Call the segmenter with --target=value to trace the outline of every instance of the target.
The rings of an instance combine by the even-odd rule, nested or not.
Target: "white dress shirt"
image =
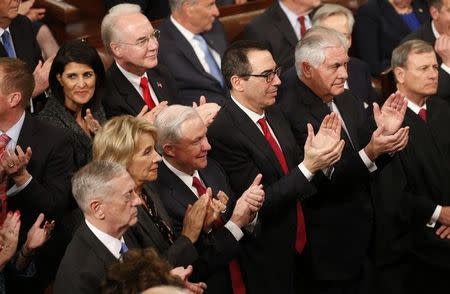
[[[211,71],[206,61],[205,54],[203,50],[201,48],[197,40],[193,39],[196,35],[185,28],[179,23],[171,16],[170,15],[170,19],[174,25],[180,32],[189,43],[192,47],[196,55],[203,67],[205,71],[211,74]],[[221,64],[221,59],[220,54],[211,47],[208,46],[210,51],[216,63],[220,70]]]
[[[121,259],[121,253],[120,253],[122,245],[122,242],[125,243],[123,237],[120,240],[114,237],[113,237],[97,228],[86,219],[85,220],[85,221],[88,227],[92,232],[99,240],[117,259]]]
[[[284,12],[288,19],[294,31],[298,41],[299,40],[301,39],[300,32],[300,23],[298,20],[299,15],[298,15],[292,11],[285,5],[284,5],[282,1],[279,1],[279,4],[283,12]],[[305,26],[307,30],[313,25],[309,16],[309,12],[304,15],[305,19]]]
[[[434,23],[434,21],[432,21],[431,24],[432,31],[436,39],[437,40],[440,36],[439,32],[436,29]],[[441,68],[446,72],[449,74],[450,74],[450,67],[446,65],[443,63],[441,63]]]

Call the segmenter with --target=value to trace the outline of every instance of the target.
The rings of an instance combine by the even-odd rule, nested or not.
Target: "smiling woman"
[[[89,162],[91,155],[92,138],[105,120],[105,116],[103,108],[101,104],[101,95],[105,74],[102,62],[96,50],[83,41],[78,41],[69,42],[62,46],[58,52],[53,62],[49,77],[49,81],[51,92],[45,107],[38,115],[41,119],[48,121],[58,127],[68,130],[75,150],[74,155],[74,159],[77,169]]]

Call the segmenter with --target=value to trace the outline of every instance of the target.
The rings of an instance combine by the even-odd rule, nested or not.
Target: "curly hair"
[[[168,263],[158,256],[155,250],[151,248],[145,249],[133,249],[122,255],[122,261],[116,263],[110,266],[107,272],[106,277],[102,285],[102,294],[137,294],[152,287],[160,285],[167,285],[183,287],[183,282],[179,277],[173,276],[169,273],[171,268]]]

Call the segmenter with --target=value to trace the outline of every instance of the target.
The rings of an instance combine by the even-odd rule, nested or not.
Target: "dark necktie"
[[[222,74],[204,38],[201,35],[197,35],[193,38],[196,40],[204,54],[206,63],[207,63],[210,71],[209,73],[220,83],[223,88],[224,83],[223,79]]]
[[[1,37],[3,45],[7,53],[8,57],[15,58],[16,58],[16,56],[12,43],[10,36],[10,33],[7,31],[5,29]]]
[[[303,38],[305,34],[307,29],[306,28],[305,20],[305,16],[300,16],[299,15],[298,20],[300,24],[300,39],[302,39]]]
[[[145,193],[141,193],[144,202],[147,209],[147,212],[150,217],[160,232],[169,244],[173,244],[175,240],[175,236],[172,230],[168,224],[164,221],[158,213],[155,205],[151,197],[147,196]]]
[[[155,104],[151,96],[149,85],[149,83],[147,77],[143,76],[140,81],[140,86],[142,89],[143,97],[145,102],[150,110],[154,108],[155,106]]]
[[[427,120],[427,113],[426,109],[423,108],[422,107],[418,113],[418,115],[425,123]]]
[[[290,171],[289,170],[285,157],[280,147],[272,135],[270,131],[269,127],[265,118],[260,118],[258,122],[262,129],[265,137],[271,147],[277,158],[285,175]],[[301,253],[306,243],[306,235],[304,217],[301,205],[299,201],[297,201],[297,221],[296,236],[295,247],[297,252]]]
[[[1,225],[6,217],[7,209],[7,180],[8,178],[4,170],[0,172],[0,223]],[[5,153],[6,147],[10,140],[10,138],[7,134],[4,134],[0,135],[0,158]]]
[[[233,258],[229,263],[230,278],[231,280],[233,292],[235,294],[245,294],[246,292],[245,285],[237,258]],[[192,186],[197,190],[199,197],[205,194],[207,189],[202,183],[199,178],[194,176]],[[214,227],[218,228],[224,225],[220,217],[215,221]]]

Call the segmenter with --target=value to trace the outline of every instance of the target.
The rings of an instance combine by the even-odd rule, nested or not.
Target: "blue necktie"
[[[120,253],[123,254],[127,252],[129,250],[127,246],[124,242],[121,242],[121,246]]]
[[[210,73],[221,85],[223,88],[224,83],[222,75],[220,70],[215,60],[214,59],[212,54],[204,38],[200,35],[196,35],[194,38],[198,43],[205,56],[205,60],[208,65],[210,72]]]
[[[8,31],[4,30],[4,31],[1,37],[3,45],[8,55],[8,57],[15,58],[16,58],[16,55],[11,41],[10,34]]]

